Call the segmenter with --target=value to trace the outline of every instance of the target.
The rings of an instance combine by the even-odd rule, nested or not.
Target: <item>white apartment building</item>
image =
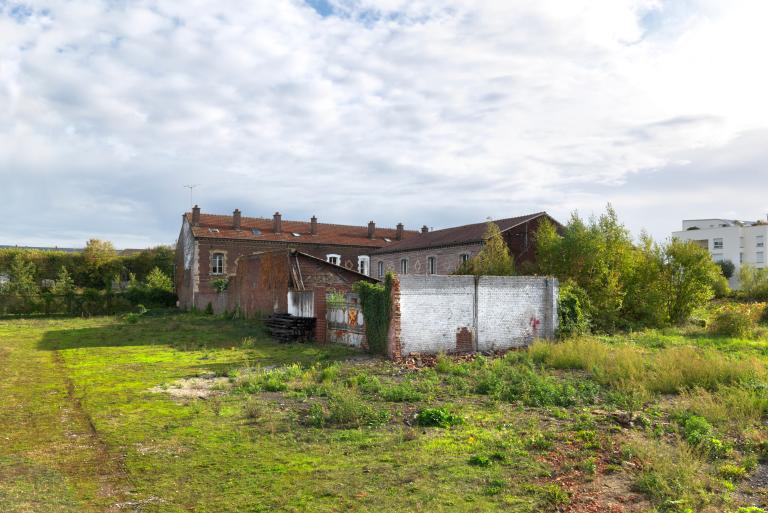
[[[768,221],[744,221],[724,219],[698,219],[696,220],[682,220],[682,231],[673,232],[672,236],[680,240],[693,241],[709,251],[715,262],[730,260],[735,266],[734,276],[729,280],[731,288],[737,289],[739,270],[743,264],[749,264],[755,267],[766,267],[766,241],[768,237]]]

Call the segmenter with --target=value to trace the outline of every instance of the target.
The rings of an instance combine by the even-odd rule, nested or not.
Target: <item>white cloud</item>
[[[174,239],[180,213],[187,205],[185,183],[202,183],[195,196],[206,210],[228,211],[239,206],[246,214],[267,215],[279,209],[289,218],[317,215],[323,220],[363,223],[373,217],[380,223],[443,226],[547,208],[563,216],[572,208],[591,209],[613,192],[633,206],[654,191],[646,188],[631,198],[622,196],[635,177],[654,171],[659,190],[681,161],[696,167],[700,155],[768,125],[768,72],[761,63],[768,36],[760,24],[768,14],[768,4],[759,1],[669,0],[414,1],[396,0],[327,0],[333,14],[324,16],[300,0],[277,2],[106,2],[75,0],[69,2],[33,1],[20,16],[13,2],[0,2],[0,177],[13,193],[0,206],[0,216],[25,218],[0,232],[0,244],[34,240],[74,244],[83,233],[102,233],[120,245],[144,245]],[[677,226],[658,211],[643,216],[660,237]],[[720,197],[709,216],[734,206]],[[59,212],[39,218],[30,213],[55,209]],[[50,201],[64,193],[68,201]]]

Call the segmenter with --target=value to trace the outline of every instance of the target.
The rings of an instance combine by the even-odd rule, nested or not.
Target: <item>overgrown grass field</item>
[[[695,327],[543,343],[499,357],[453,358],[442,356],[428,365],[401,365],[373,358],[343,347],[311,344],[278,344],[265,337],[258,322],[168,312],[131,318],[0,320],[0,509],[3,513],[345,511],[504,512],[759,512],[768,502],[768,434],[765,423],[768,410],[768,341],[760,331],[749,339],[720,337]]]

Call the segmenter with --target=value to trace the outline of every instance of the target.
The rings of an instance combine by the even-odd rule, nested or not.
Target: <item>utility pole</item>
[[[193,189],[199,186],[201,184],[187,184],[189,185],[184,185],[184,187],[189,189],[190,204],[190,208],[194,207],[193,198]]]

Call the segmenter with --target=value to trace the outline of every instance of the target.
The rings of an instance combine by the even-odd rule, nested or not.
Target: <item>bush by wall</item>
[[[683,242],[675,239],[663,244],[656,243],[648,236],[642,236],[639,245],[634,242],[630,233],[619,221],[615,211],[609,205],[604,215],[584,221],[575,213],[565,227],[557,228],[550,223],[542,222],[536,234],[538,271],[542,274],[555,275],[563,283],[570,280],[586,293],[588,311],[591,327],[597,331],[610,333],[619,330],[666,326],[685,322],[695,309],[702,306],[713,297],[716,286],[722,295],[727,292],[727,286],[719,266],[713,262],[707,250],[689,242]]]
[[[558,305],[558,335],[562,337],[568,337],[583,334],[589,332],[589,299],[585,291],[572,282],[567,282],[560,287]]]
[[[389,324],[391,312],[391,292],[394,276],[391,272],[386,274],[384,284],[373,284],[363,281],[357,282],[354,286],[354,290],[360,297],[361,307],[365,320],[366,338],[369,352],[377,354],[384,354],[386,350]]]

